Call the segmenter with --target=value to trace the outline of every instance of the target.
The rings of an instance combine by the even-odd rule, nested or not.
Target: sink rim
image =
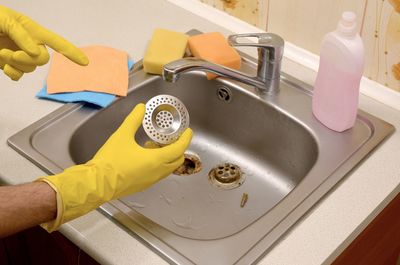
[[[257,234],[257,228],[272,224],[271,222],[275,224],[267,234],[262,237],[258,243],[251,243],[252,246],[244,256],[241,255],[237,261],[242,264],[246,264],[260,260],[265,253],[274,245],[283,234],[287,233],[292,226],[307,212],[334,186],[338,184],[343,177],[354,167],[370,152],[376,148],[378,142],[381,144],[383,139],[388,137],[394,130],[393,126],[371,115],[359,110],[359,119],[371,129],[371,137],[353,153],[350,157],[336,168],[329,177],[328,177],[298,203],[280,220],[267,220],[267,218],[262,217],[250,226]],[[57,173],[62,171],[61,167],[51,161],[37,150],[33,149],[31,153],[25,153],[23,146],[30,146],[35,134],[45,127],[61,117],[65,117],[69,114],[82,108],[82,104],[67,104],[45,117],[29,126],[8,139],[7,143],[37,165],[36,157],[41,155],[43,163],[38,166],[48,173]],[[128,217],[131,213],[125,212],[125,217],[120,211],[116,211],[116,207],[123,209],[119,201],[113,201],[102,206],[101,211],[105,214],[118,217],[120,223],[128,227],[127,232],[130,226],[139,237],[145,238],[146,243],[159,253],[178,263],[192,263],[192,261],[179,252],[179,254],[169,245],[156,236],[160,234],[166,235],[165,229],[156,225],[151,225],[153,230],[144,229],[141,222],[132,223]],[[287,196],[283,200],[287,204],[291,201],[286,199],[299,187],[307,186],[307,183],[313,180],[308,180],[307,182],[301,181],[295,189]],[[138,63],[130,75],[130,80],[134,78],[140,71],[140,63]],[[296,83],[302,83],[289,76],[284,75],[283,82],[291,82],[298,86]],[[307,90],[300,87],[301,92],[310,95],[309,90],[311,87],[303,83],[303,87],[308,88]],[[224,83],[235,86],[244,87],[233,81],[222,80]],[[145,79],[145,82],[150,82],[156,77],[150,76]],[[314,166],[309,173],[318,169],[314,168],[320,158],[319,153],[317,160]],[[129,92],[135,88],[134,81],[133,84]],[[286,208],[280,201],[280,208]],[[277,230],[284,230],[284,233],[278,233]],[[254,60],[248,61],[254,65]],[[245,91],[252,93],[251,89]],[[136,215],[135,218],[142,219]],[[268,212],[268,216],[273,215]],[[290,198],[297,197],[292,195]],[[275,211],[279,208],[274,207]],[[89,115],[95,115],[95,112]],[[150,220],[143,220],[147,222]]]

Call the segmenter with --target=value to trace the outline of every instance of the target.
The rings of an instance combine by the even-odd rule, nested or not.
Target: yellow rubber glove
[[[88,59],[84,53],[66,40],[44,28],[27,17],[8,8],[0,5],[0,67],[6,75],[7,75],[13,80],[19,80],[23,74],[34,71],[36,67],[46,64],[49,60],[49,55],[45,45],[64,55],[76,63],[82,65],[88,65]]]
[[[50,232],[57,229],[61,224],[80,216],[96,208],[105,202],[114,199],[143,190],[169,175],[184,162],[184,152],[189,145],[192,137],[192,129],[187,129],[176,142],[164,147],[152,149],[144,148],[137,144],[134,138],[135,133],[141,125],[145,112],[144,104],[138,104],[127,117],[122,124],[100,149],[93,158],[85,164],[74,166],[57,175],[41,178],[37,181],[46,181],[57,192],[57,220],[41,225]]]

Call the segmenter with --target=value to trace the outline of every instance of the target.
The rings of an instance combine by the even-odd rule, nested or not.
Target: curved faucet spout
[[[250,46],[258,48],[258,59],[257,76],[253,77],[239,71],[232,69],[197,58],[186,58],[174,61],[164,66],[163,75],[164,80],[171,82],[176,82],[181,74],[185,72],[201,70],[209,72],[238,81],[242,82],[249,85],[255,86],[261,94],[271,94],[279,91],[281,62],[284,48],[284,40],[278,35],[271,33],[252,33],[248,34],[238,34],[229,36],[228,41],[231,46]],[[254,37],[258,38],[258,43],[242,42],[237,42],[238,38]]]
[[[164,66],[163,75],[163,80],[170,82],[176,82],[179,78],[182,73],[201,70],[213,73],[219,76],[225,77],[251,85],[263,90],[265,89],[265,83],[255,77],[250,76],[246,74],[227,67],[209,62],[202,59],[194,58],[183,58],[185,59],[180,59],[167,64]]]

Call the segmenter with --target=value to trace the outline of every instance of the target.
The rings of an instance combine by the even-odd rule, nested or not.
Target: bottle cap
[[[356,15],[355,13],[350,11],[345,11],[347,12],[343,12],[341,19],[338,24],[337,29],[337,31],[347,36],[352,36],[356,35],[357,31],[357,27],[356,29],[357,24],[356,19]]]

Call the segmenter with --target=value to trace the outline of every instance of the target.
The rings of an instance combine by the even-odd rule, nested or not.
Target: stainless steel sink
[[[171,262],[182,264],[248,264],[257,261],[314,205],[336,184],[394,130],[393,126],[360,110],[356,125],[351,129],[342,133],[337,133],[326,128],[313,117],[311,110],[311,87],[287,75],[282,75],[279,93],[261,98],[254,93],[254,88],[233,81],[221,79],[208,81],[203,72],[195,72],[183,75],[176,84],[164,82],[160,77],[144,74],[139,62],[130,74],[128,97],[119,99],[106,109],[99,109],[87,104],[67,104],[8,139],[8,143],[19,152],[48,173],[57,173],[70,166],[88,161],[138,102],[145,102],[155,95],[168,94],[179,98],[187,106],[195,135],[188,151],[187,167],[192,167],[191,174],[173,174],[145,191],[103,205],[99,210],[111,217],[128,231],[137,235],[157,252]],[[256,73],[254,59],[244,57],[242,71],[249,73]],[[228,175],[236,181],[236,185],[215,178],[219,173]],[[135,138],[142,143],[148,140],[142,128]]]

